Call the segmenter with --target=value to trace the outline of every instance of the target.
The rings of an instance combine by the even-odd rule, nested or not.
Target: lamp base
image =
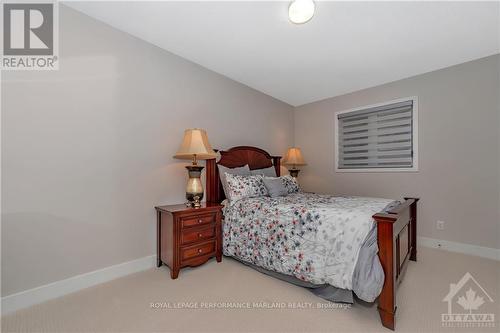
[[[289,171],[290,175],[294,178],[297,178],[298,174],[301,171],[298,169],[290,169]]]
[[[186,206],[191,207],[197,208],[201,207],[201,201],[203,198],[204,193],[203,192],[203,187],[200,176],[202,171],[204,167],[196,165],[190,165],[185,167],[187,168],[189,177],[186,189],[186,197],[187,201]]]
[[[196,195],[191,198],[193,199],[188,199],[188,201],[186,203],[186,207],[200,208],[201,206],[200,196]],[[185,195],[188,196],[188,194]]]

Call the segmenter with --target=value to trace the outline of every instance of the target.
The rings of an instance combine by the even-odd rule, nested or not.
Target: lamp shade
[[[306,165],[306,163],[304,159],[303,158],[300,148],[294,147],[290,148],[289,148],[283,161],[283,164],[288,165],[295,165],[293,166],[302,165]]]
[[[216,157],[216,153],[212,148],[210,144],[205,129],[186,129],[184,133],[184,137],[180,147],[176,154],[175,153],[174,158],[183,159],[193,159],[193,156],[196,156],[196,159],[211,159]]]

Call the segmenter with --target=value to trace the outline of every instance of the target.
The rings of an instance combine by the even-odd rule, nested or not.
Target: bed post
[[[219,203],[219,199],[218,176],[218,169],[216,163],[216,159],[210,159],[206,161],[206,194],[207,192],[206,201],[209,202],[215,202]]]
[[[415,198],[405,197],[405,200],[409,200],[411,199],[415,201],[410,205],[410,237],[411,247],[409,260],[416,261],[417,261],[417,203],[419,200],[419,198]]]
[[[276,173],[276,177],[277,175],[279,178],[281,171],[281,163],[280,165],[281,156],[271,156]]]
[[[393,229],[393,224],[397,219],[397,215],[387,214],[377,214],[373,216],[377,223],[377,232],[379,251],[379,256],[385,275],[385,279],[382,291],[379,297],[379,302],[378,309],[383,326],[393,330],[395,329],[396,297],[395,288],[396,288],[395,259],[395,251],[396,253]]]

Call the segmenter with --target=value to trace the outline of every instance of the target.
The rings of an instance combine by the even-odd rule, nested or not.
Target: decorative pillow
[[[225,173],[226,178],[228,194],[228,198],[231,202],[246,198],[266,196],[268,194],[265,186],[263,182],[263,176],[259,175],[242,176]]]
[[[227,184],[225,173],[226,175],[226,173],[238,175],[251,175],[250,170],[248,164],[242,167],[232,168],[228,168],[224,166],[218,164],[218,168],[222,186],[226,197],[228,197]]]
[[[265,186],[268,192],[268,194],[272,197],[286,196],[288,193],[288,191],[284,184],[284,182],[281,178],[277,177],[264,177],[263,180]]]
[[[290,176],[291,175],[288,175],[280,177],[282,179],[283,183],[286,188],[288,193],[295,193],[300,191],[300,187],[296,179]]]
[[[271,167],[259,169],[251,170],[250,171],[252,175],[262,175],[268,177],[276,177],[276,171],[273,165]]]

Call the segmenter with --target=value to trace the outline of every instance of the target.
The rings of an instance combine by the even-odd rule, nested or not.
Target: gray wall
[[[242,144],[262,147],[274,154],[283,154],[293,141],[302,148],[309,165],[304,167],[299,179],[305,189],[330,193],[390,197],[408,195],[421,196],[419,235],[424,236],[499,248],[500,183],[499,110],[499,57],[495,56],[296,108],[290,106],[62,6],[60,10],[60,70],[52,72],[3,72],[2,84],[2,296],[101,268],[153,254],[155,250],[155,222],[154,205],[182,202],[186,177],[185,162],[173,159],[185,128],[196,127],[206,128],[213,147],[224,148]],[[416,173],[334,173],[333,116],[338,111],[414,95],[419,96],[420,171]],[[446,221],[446,230],[437,232],[434,222],[439,219]]]
[[[2,84],[2,296],[155,253],[155,205],[183,202],[186,177],[185,162],[171,158],[181,142],[184,129],[194,127],[206,128],[213,147],[226,148],[242,144],[259,146],[274,154],[283,154],[292,142],[293,128],[293,109],[288,105],[91,19],[61,5],[60,12],[60,70],[48,72],[3,72]]]
[[[305,158],[309,164],[301,171],[300,181],[305,189],[342,195],[358,195],[395,198],[405,195],[421,197],[418,234],[422,236],[495,248],[500,248],[499,223],[500,188],[499,161],[499,116],[500,112],[499,99],[500,86],[499,79],[499,56],[496,55],[384,85],[305,105],[295,109],[295,144],[302,148]],[[334,116],[335,112],[410,96],[419,96],[419,173],[334,173]],[[445,220],[445,231],[436,230],[436,220]]]

